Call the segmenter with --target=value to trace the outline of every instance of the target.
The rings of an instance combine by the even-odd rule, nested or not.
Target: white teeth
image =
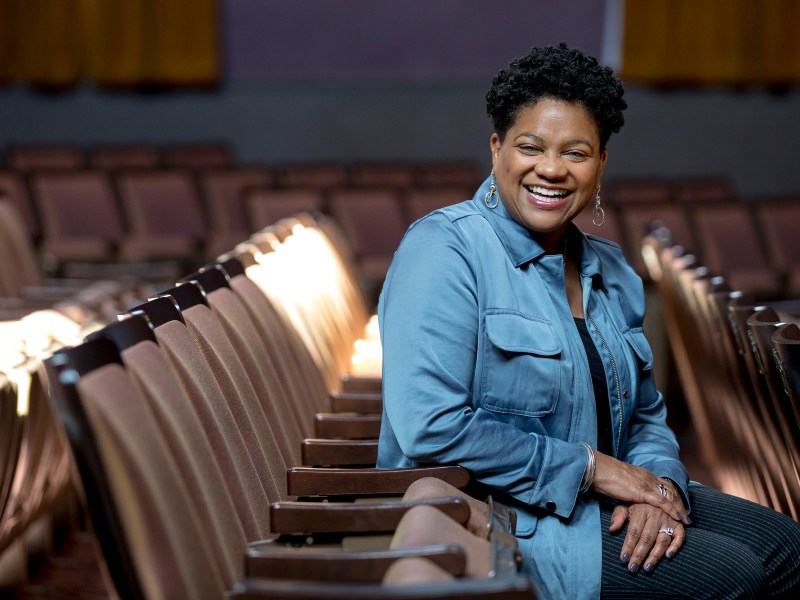
[[[525,186],[528,191],[532,194],[542,197],[553,198],[561,198],[565,197],[571,193],[567,190],[562,190],[545,188],[537,186]]]

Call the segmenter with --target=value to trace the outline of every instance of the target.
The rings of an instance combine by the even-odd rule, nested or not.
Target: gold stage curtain
[[[219,77],[219,22],[217,0],[0,0],[0,81],[21,80],[42,88],[63,88],[74,84],[84,77],[100,85],[113,87],[158,86],[202,86],[215,84]]]
[[[663,85],[759,85],[779,86],[800,84],[800,1],[790,0],[625,0],[622,76],[626,81]]]

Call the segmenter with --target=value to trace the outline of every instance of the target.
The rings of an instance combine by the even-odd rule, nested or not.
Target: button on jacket
[[[383,350],[383,386],[384,408],[377,466],[387,468],[438,464],[461,465],[477,480],[510,498],[518,512],[517,532],[527,571],[535,577],[545,598],[599,598],[601,573],[601,529],[597,499],[578,493],[588,456],[580,441],[597,447],[596,406],[585,352],[566,299],[563,255],[548,255],[526,230],[509,216],[501,202],[492,210],[482,201],[489,188],[487,179],[471,200],[435,211],[412,225],[398,248],[386,279],[378,307]],[[615,243],[584,234],[570,224],[571,255],[579,256],[586,323],[605,366],[615,457],[676,481],[685,496],[689,478],[678,458],[678,445],[666,422],[665,404],[653,381],[651,351],[643,333],[644,299],[642,284]]]

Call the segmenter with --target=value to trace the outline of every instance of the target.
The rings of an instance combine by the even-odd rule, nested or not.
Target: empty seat
[[[223,142],[209,141],[211,142],[201,142],[173,144],[163,149],[162,156],[162,162],[165,167],[172,168],[186,168],[196,170],[211,168],[224,168],[233,166],[236,162],[231,149],[227,143]]]
[[[122,217],[110,178],[105,172],[88,170],[63,170],[59,171],[36,172],[31,179],[31,188],[42,219],[42,232],[41,252],[56,258],[59,263],[67,261],[107,261],[116,257],[116,248],[122,243],[125,233]]]
[[[178,259],[193,263],[203,260],[203,243],[207,235],[206,218],[195,182],[190,173],[185,170],[172,169],[167,170],[125,171],[118,174],[117,179],[120,196],[130,226],[130,235],[121,251],[122,256],[129,260]]]
[[[59,144],[45,145],[39,145],[15,146],[10,148],[6,159],[8,166],[15,170],[26,172],[41,169],[78,169],[84,166],[84,158],[82,150],[77,146],[70,144]]]
[[[643,239],[652,231],[653,227],[667,227],[672,243],[680,245],[688,251],[696,252],[696,244],[684,206],[671,202],[654,202],[621,204],[616,208],[627,244],[626,246],[632,250],[626,255],[640,276],[645,276],[647,272],[641,253],[633,250],[641,247]]]
[[[207,256],[212,257],[231,249],[238,243],[244,241],[253,231],[245,206],[245,195],[252,188],[264,188],[272,183],[272,176],[265,168],[255,167],[241,168],[217,169],[206,169],[198,175],[202,193],[208,210],[210,235],[207,244]]]
[[[420,186],[435,186],[439,185],[454,186],[464,186],[476,189],[485,176],[476,163],[470,160],[457,160],[453,161],[433,162],[419,165],[416,170],[414,184]]]
[[[705,177],[690,178],[674,181],[672,185],[673,200],[683,204],[700,204],[720,202],[728,202],[736,199],[736,194],[730,180],[724,176],[709,176]]]
[[[278,186],[289,188],[313,188],[321,190],[325,190],[337,187],[346,186],[348,182],[347,171],[344,165],[336,163],[293,163],[279,166],[276,170]]]
[[[618,179],[603,186],[603,197],[611,204],[618,205],[660,203],[672,201],[671,189],[669,183],[664,179],[657,177],[642,178]]]
[[[137,168],[156,168],[159,164],[159,150],[157,146],[151,144],[137,143],[127,144],[99,145],[92,148],[89,153],[89,163],[92,168],[115,170]]]
[[[289,217],[301,212],[317,212],[324,209],[324,196],[320,190],[312,188],[282,189],[260,188],[253,188],[246,193],[245,202],[248,219],[252,229],[256,231],[273,224],[284,218]]]
[[[755,204],[755,212],[762,236],[768,249],[772,264],[783,273],[786,278],[786,295],[790,297],[800,297],[800,198],[777,200],[764,200]]]
[[[349,239],[355,253],[360,274],[368,281],[382,281],[394,254],[406,230],[406,220],[401,209],[397,190],[386,188],[375,189],[338,190],[331,193],[329,197],[329,210]]]
[[[760,298],[779,299],[783,294],[781,274],[769,264],[766,252],[762,245],[753,215],[748,206],[736,201],[692,205],[690,209],[690,218],[695,227],[697,243],[707,267],[715,273],[724,275],[732,288],[751,292]]]
[[[352,185],[358,187],[365,187],[388,186],[400,188],[412,185],[414,178],[414,169],[409,163],[399,162],[361,162],[352,166],[350,172],[350,180]]]

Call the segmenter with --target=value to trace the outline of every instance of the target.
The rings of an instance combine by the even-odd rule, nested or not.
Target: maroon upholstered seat
[[[38,171],[31,177],[31,188],[41,215],[43,229],[41,251],[55,257],[59,262],[70,261],[108,261],[115,257],[115,248],[121,244],[125,236],[122,214],[109,176],[106,172],[91,170]]]

